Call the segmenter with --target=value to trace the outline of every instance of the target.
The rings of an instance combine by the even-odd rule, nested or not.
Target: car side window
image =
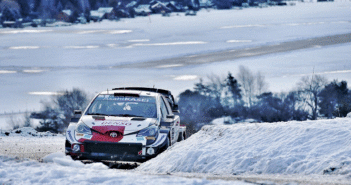
[[[161,105],[160,106],[161,110],[162,118],[166,118],[167,114],[168,116],[168,111],[164,101],[162,97],[161,98]]]

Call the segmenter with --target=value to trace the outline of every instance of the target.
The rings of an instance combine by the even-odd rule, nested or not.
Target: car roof
[[[168,90],[155,88],[141,87],[120,87],[118,88],[114,88],[111,90],[131,90],[146,91],[160,93],[164,95],[164,96],[171,95],[171,92]]]
[[[126,95],[130,94],[131,95],[138,95],[147,96],[156,97],[160,94],[158,93],[146,91],[136,90],[106,90],[108,91],[104,91],[99,94],[117,94],[115,93]]]

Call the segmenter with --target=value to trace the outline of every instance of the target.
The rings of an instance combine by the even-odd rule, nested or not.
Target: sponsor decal
[[[116,101],[125,102],[140,102],[151,103],[155,103],[156,101],[154,97],[143,96],[139,97],[134,97],[122,96],[106,95],[100,95],[95,99],[100,100]]]
[[[89,139],[89,140],[94,136],[90,135],[84,135],[83,138],[85,139]]]
[[[143,137],[137,137],[137,141],[144,141],[145,138]]]
[[[72,138],[71,131],[69,129],[67,132],[68,135],[70,140],[73,141],[74,141],[73,136]]]
[[[92,116],[93,119],[98,120],[105,120],[105,117],[103,116]]]
[[[82,137],[84,134],[76,133],[76,136]]]
[[[124,126],[128,126],[132,125],[132,123],[123,121],[105,121],[100,124],[102,125],[109,125]]]

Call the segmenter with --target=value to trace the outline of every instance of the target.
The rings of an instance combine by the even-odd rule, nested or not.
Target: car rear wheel
[[[180,132],[182,133],[179,133],[177,142],[178,142],[182,141],[186,139],[185,132]]]

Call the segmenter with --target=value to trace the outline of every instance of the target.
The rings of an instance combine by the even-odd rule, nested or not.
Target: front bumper
[[[77,159],[82,160],[105,161],[124,161],[139,162],[143,162],[149,159],[154,157],[160,153],[165,145],[165,143],[157,147],[152,147],[154,149],[155,153],[151,155],[147,154],[146,150],[151,147],[148,147],[144,146],[140,143],[120,143],[104,142],[90,141],[86,141],[79,145],[81,146],[81,152],[73,152],[70,147],[66,147],[66,154],[73,156]]]

